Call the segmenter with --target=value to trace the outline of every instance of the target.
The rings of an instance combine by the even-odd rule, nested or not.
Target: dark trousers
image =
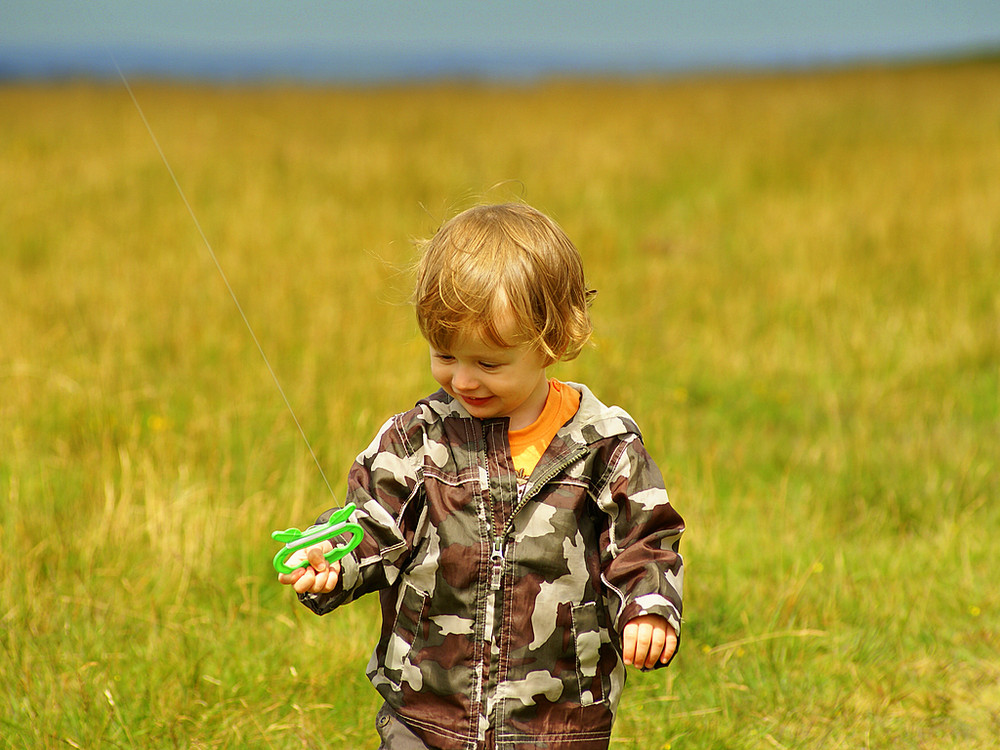
[[[410,730],[387,704],[383,704],[376,716],[376,728],[381,740],[378,750],[429,750],[428,746]]]

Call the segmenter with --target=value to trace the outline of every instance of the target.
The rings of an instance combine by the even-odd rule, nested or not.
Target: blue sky
[[[737,66],[750,63],[810,63],[874,57],[918,56],[968,48],[1000,48],[1000,0],[705,0],[701,2],[549,0],[405,0],[389,1],[303,0],[0,0],[0,59],[44,48],[48,55],[104,46],[117,50],[127,67],[155,55],[157,65],[181,69],[197,65],[202,56],[245,61],[255,57],[260,68],[298,57],[353,59],[360,73],[365,65],[402,66],[433,60],[477,66],[488,74],[490,65],[515,67],[519,55],[526,65],[627,69],[697,66]]]

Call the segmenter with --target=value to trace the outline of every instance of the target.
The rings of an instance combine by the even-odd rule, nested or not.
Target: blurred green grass
[[[617,748],[991,747],[1000,728],[996,552],[1000,394],[1000,65],[985,63],[654,81],[552,81],[522,86],[454,84],[360,88],[221,88],[133,83],[143,108],[339,496],[348,464],[383,420],[434,388],[407,300],[413,241],[473,201],[523,198],[556,217],[582,250],[597,296],[595,345],[557,371],[634,413],[688,526],[685,642],[670,671],[631,677],[612,744]],[[0,86],[0,670],[0,736],[8,747],[374,747],[375,696],[363,674],[378,619],[373,600],[315,619],[272,579],[270,529],[306,524],[332,501],[131,102],[122,87],[71,83]]]

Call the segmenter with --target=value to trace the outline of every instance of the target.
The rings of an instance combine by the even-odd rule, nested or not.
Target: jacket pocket
[[[576,654],[576,668],[579,685],[580,702],[582,706],[592,705],[603,702],[608,692],[608,676],[602,673],[600,667],[602,639],[602,634],[597,613],[597,605],[594,601],[572,606],[573,632]]]
[[[390,680],[399,684],[406,682],[415,690],[419,690],[422,682],[418,665],[413,662],[413,655],[419,651],[424,640],[423,632],[426,625],[426,619],[430,596],[406,582],[402,587],[391,634],[386,649],[384,660],[386,675]]]

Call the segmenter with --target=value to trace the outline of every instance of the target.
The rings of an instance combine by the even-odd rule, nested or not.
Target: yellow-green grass
[[[649,81],[554,81],[518,86],[447,84],[363,88],[211,87],[134,83],[135,93],[339,497],[348,465],[384,419],[434,388],[407,301],[413,240],[473,201],[524,198],[558,219],[582,250],[597,296],[595,346],[555,371],[634,413],[686,521],[686,620],[680,655],[668,671],[631,675],[612,746],[616,748],[992,748],[1000,730],[1000,596],[997,592],[1000,454],[1000,63],[987,61],[939,66]],[[124,87],[70,83],[0,86],[0,701],[0,745],[12,747],[376,747],[372,718],[379,701],[363,675],[378,623],[373,600],[316,619],[273,579],[271,530],[305,524],[333,502]]]

